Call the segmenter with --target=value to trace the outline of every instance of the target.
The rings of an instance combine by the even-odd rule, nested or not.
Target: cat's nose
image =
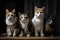
[[[25,19],[24,17],[23,21],[27,20]]]
[[[40,15],[43,15],[41,12]]]

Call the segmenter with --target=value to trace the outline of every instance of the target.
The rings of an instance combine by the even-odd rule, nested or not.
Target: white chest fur
[[[42,24],[43,20],[34,16],[34,18],[32,20],[33,24],[36,25],[40,25],[41,22]]]
[[[9,25],[13,25],[15,23],[10,22],[7,18],[6,20],[6,24]]]
[[[12,19],[15,20],[13,22],[9,21],[6,17],[6,24],[9,25],[14,25],[16,23],[17,19],[17,18]]]
[[[41,19],[34,16],[34,18],[32,20],[33,26],[34,24],[35,32],[35,36],[36,36],[40,35],[38,33],[38,30],[41,34],[41,36],[44,36],[43,31],[43,18]]]

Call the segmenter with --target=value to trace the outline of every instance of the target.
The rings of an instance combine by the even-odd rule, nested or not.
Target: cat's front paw
[[[43,35],[45,34],[41,34],[41,37],[45,36]]]
[[[20,37],[24,35],[22,34],[19,35]]]
[[[11,33],[9,33],[8,36],[11,36]]]
[[[13,37],[17,36],[15,35],[17,34],[13,34]]]
[[[27,34],[27,37],[31,36],[29,35],[31,34]]]
[[[36,37],[40,35],[36,34],[35,34]]]

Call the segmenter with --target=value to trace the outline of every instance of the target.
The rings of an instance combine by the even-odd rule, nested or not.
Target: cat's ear
[[[37,7],[36,5],[34,9],[37,9]]]
[[[14,14],[16,10],[14,9],[12,11]]]
[[[9,13],[9,11],[10,10],[6,9],[6,13]]]
[[[18,15],[21,15],[20,11],[19,13],[18,11]]]
[[[42,7],[43,10],[45,10],[45,7]]]

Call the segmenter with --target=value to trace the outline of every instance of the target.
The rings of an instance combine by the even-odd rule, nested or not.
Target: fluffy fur
[[[21,25],[21,30],[22,28],[21,33],[19,36],[23,36],[27,34],[27,36],[29,36],[31,35],[26,33],[28,33],[28,29],[29,19],[27,15],[28,14],[21,13],[23,14],[19,13],[19,21]]]
[[[39,36],[39,33],[41,34],[41,36],[44,36],[44,34],[43,34],[44,7],[41,8],[37,8],[36,6],[34,10],[34,16],[32,20],[32,23],[33,23],[35,30],[35,36]],[[38,32],[40,32],[38,33]]]
[[[17,24],[17,17],[15,13],[15,9],[14,9],[11,11],[10,12],[7,8],[6,11],[6,19],[7,31],[7,35],[10,36],[16,36],[16,32],[19,32],[17,30],[19,29],[16,29],[17,25],[16,22]]]
[[[45,27],[45,31],[47,36],[52,35],[53,35],[54,28],[53,24],[54,18],[52,15],[50,15],[46,22]]]

